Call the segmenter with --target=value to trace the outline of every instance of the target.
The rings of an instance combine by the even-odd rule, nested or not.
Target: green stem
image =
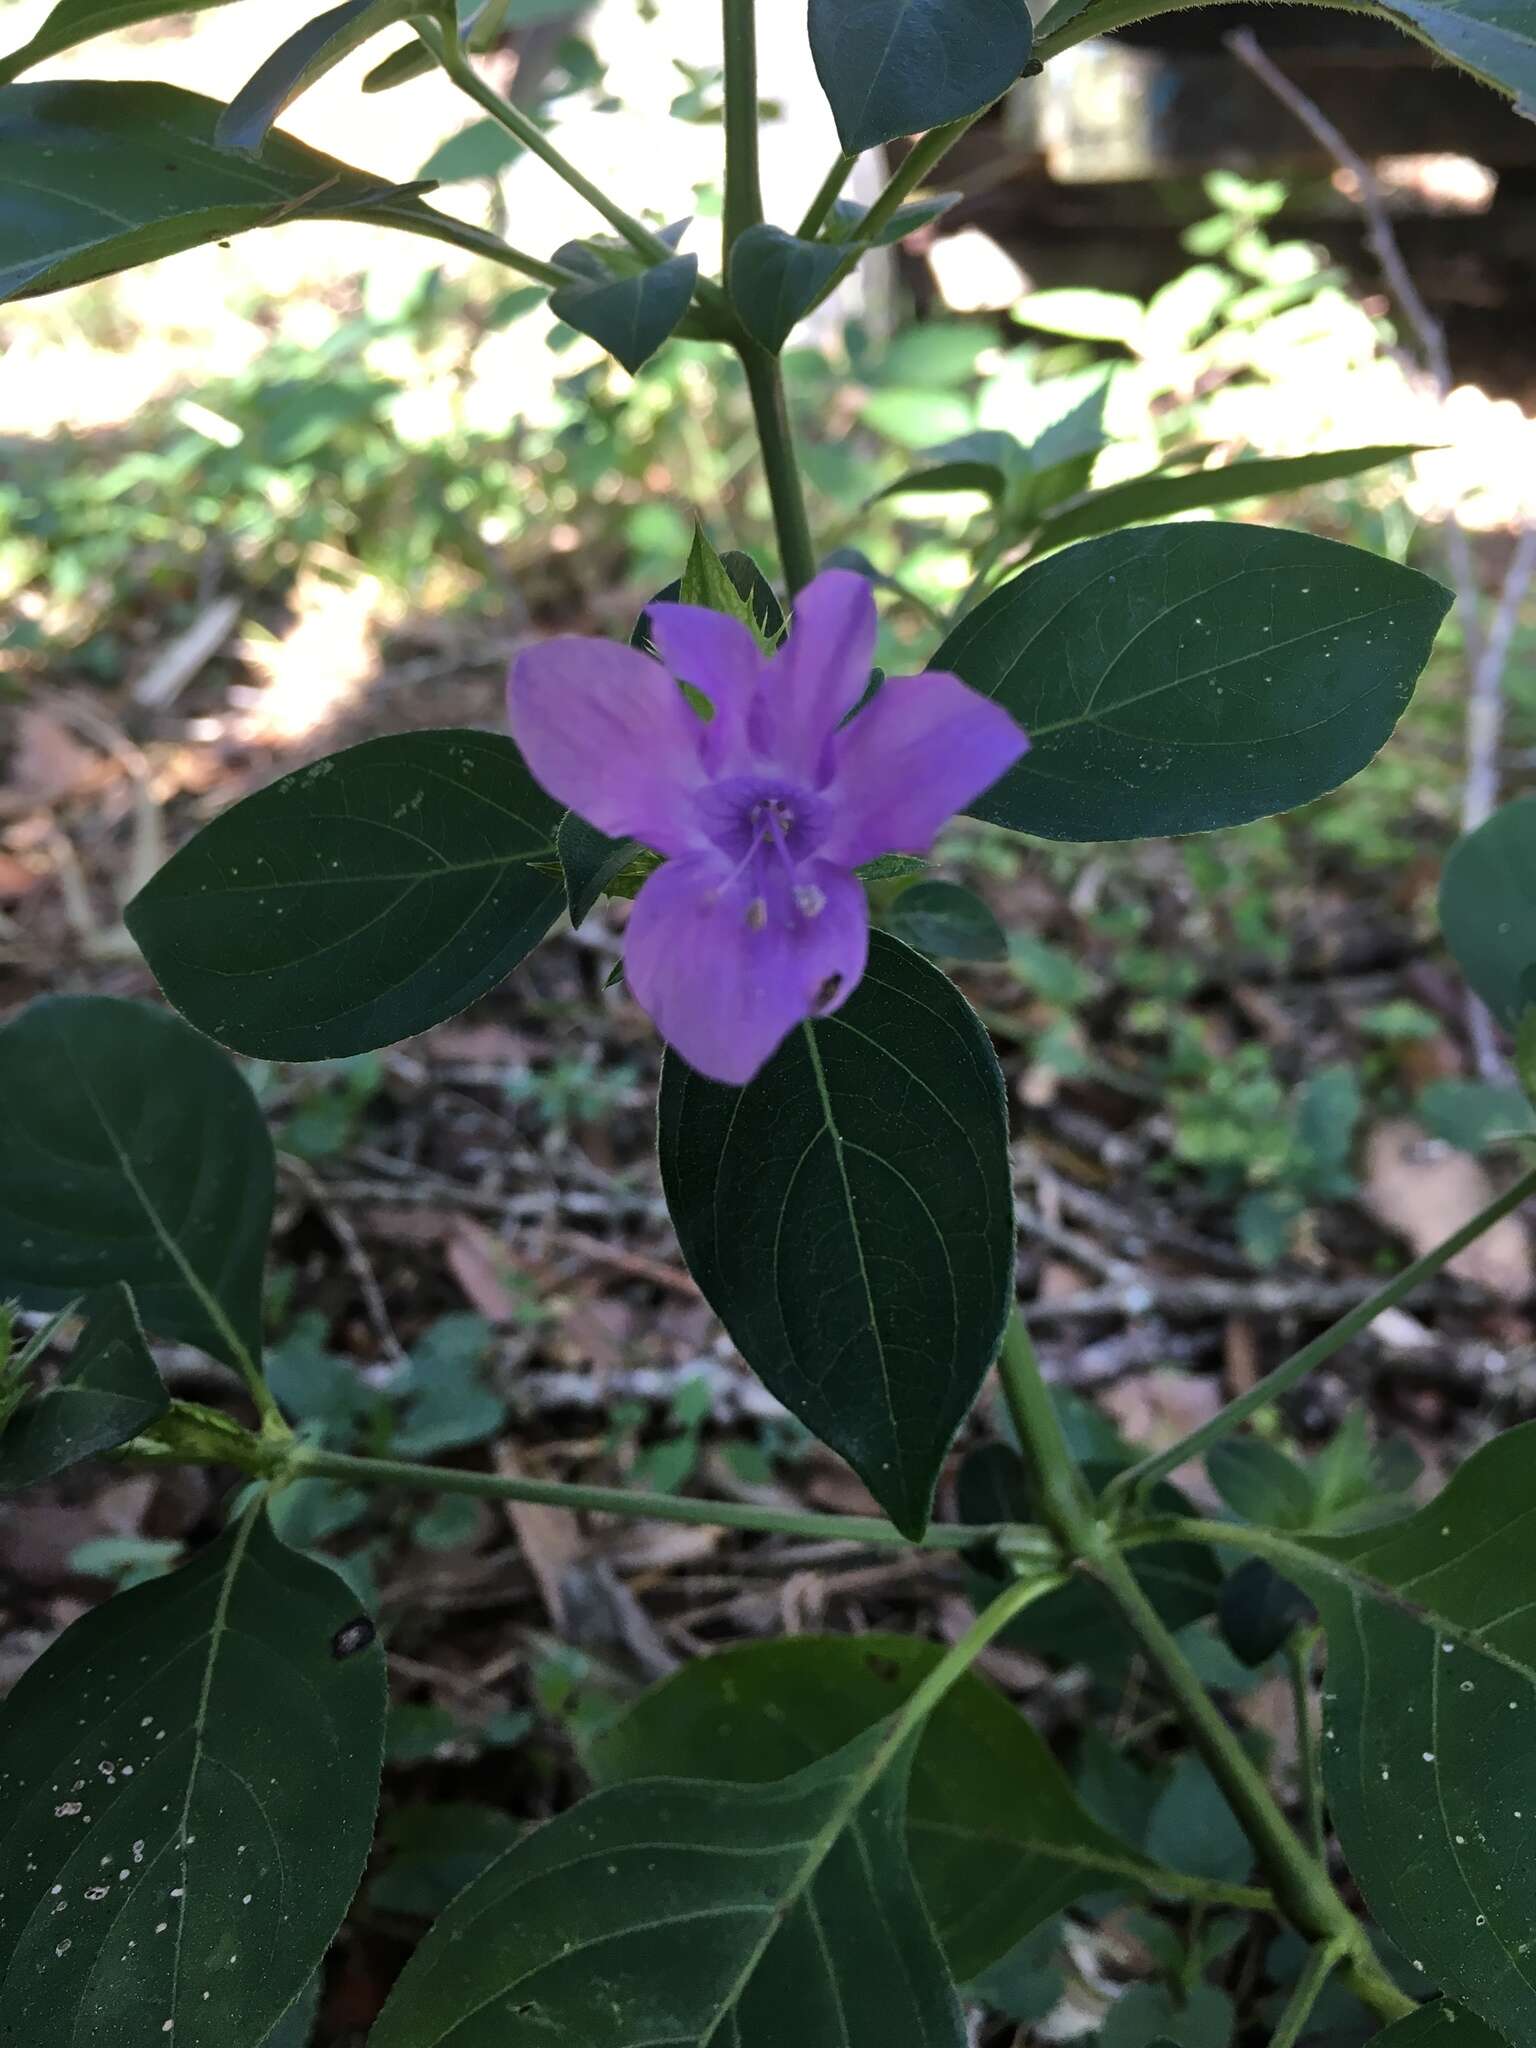
[[[1327,1838],[1322,1775],[1312,1708],[1312,1656],[1319,1632],[1302,1629],[1293,1632],[1286,1645],[1287,1666],[1292,1692],[1297,1743],[1298,1769],[1307,1840],[1318,1859],[1326,1864]]]
[[[330,1478],[352,1484],[468,1496],[763,1533],[778,1533],[876,1546],[957,1552],[970,1550],[996,1536],[999,1529],[957,1524],[934,1525],[916,1542],[879,1518],[796,1512],[742,1503],[710,1501],[627,1489],[533,1480],[461,1469],[336,1453],[297,1445],[284,1462],[286,1476]]]
[[[728,261],[731,245],[744,230],[763,220],[758,151],[758,108],[755,0],[723,0],[725,157],[724,244]]]
[[[1344,1950],[1338,1941],[1332,1941],[1314,1948],[1285,2008],[1269,2048],[1296,2048],[1319,1997],[1329,1977],[1344,1958]]]
[[[1044,1383],[1021,1317],[1016,1310],[1004,1339],[1000,1361],[1002,1383],[1033,1478],[1042,1517],[1081,1572],[1095,1580],[1127,1624],[1166,1689],[1193,1744],[1218,1783],[1249,1838],[1282,1909],[1299,1929],[1318,1941],[1336,1943],[1348,1958],[1352,1987],[1381,2016],[1394,2019],[1415,2009],[1379,1968],[1365,1933],[1334,1889],[1325,1871],[1295,1835],[1265,1782],[1095,1515]]]
[[[1066,1584],[1064,1575],[1056,1572],[1016,1580],[983,1609],[972,1624],[936,1664],[903,1705],[892,1724],[890,1746],[897,1747],[917,1729],[999,1633],[1030,1605]]]
[[[777,358],[754,342],[743,340],[739,347],[755,417],[784,573],[791,596],[805,586],[816,574],[816,558]]]
[[[999,562],[1015,538],[999,528],[984,545],[978,554],[972,577],[956,604],[948,621],[950,631],[964,618],[984,594],[988,583]]]
[[[866,244],[887,224],[905,200],[981,115],[975,114],[929,132],[908,152],[860,224],[859,236],[813,304],[822,304],[855,268],[865,252]]]
[[[797,237],[808,240],[816,238],[826,223],[856,160],[852,155],[840,154],[834,161],[796,231]]]
[[[1417,1260],[1202,1426],[1168,1449],[1143,1460],[1115,1477],[1105,1494],[1106,1508],[1142,1493],[1179,1466],[1199,1456],[1258,1411],[1290,1390],[1371,1324],[1382,1312],[1395,1305],[1536,1192],[1536,1169],[1531,1169],[1451,1236]]]

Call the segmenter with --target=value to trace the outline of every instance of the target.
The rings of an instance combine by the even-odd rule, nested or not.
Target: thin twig
[[[330,1196],[323,1181],[306,1162],[291,1154],[279,1154],[281,1166],[301,1185],[310,1204],[316,1209],[336,1240],[357,1285],[368,1320],[383,1354],[394,1364],[402,1363],[407,1355],[393,1327],[379,1282],[359,1235],[341,1207]]]

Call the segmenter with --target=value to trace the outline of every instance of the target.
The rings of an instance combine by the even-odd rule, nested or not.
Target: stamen
[[[768,920],[768,907],[765,897],[759,896],[751,900],[745,915],[745,922],[748,930],[757,931],[765,930]]]

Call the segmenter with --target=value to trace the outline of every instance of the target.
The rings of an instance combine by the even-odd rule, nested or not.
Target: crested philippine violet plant
[[[127,922],[166,1000],[45,996],[0,1026],[0,1490],[18,1495],[90,1459],[216,1474],[219,1532],[186,1562],[72,1621],[0,1708],[0,2041],[7,2048],[304,2048],[328,1951],[371,1861],[387,1700],[382,1627],[298,1508],[366,1488],[463,1495],[926,1554],[961,1618],[945,1643],[809,1635],[728,1649],[664,1678],[583,1744],[590,1793],[538,1826],[453,1858],[458,1895],[398,1912],[412,1952],[367,2036],[374,2047],[960,2048],[1044,2012],[1060,1988],[1061,1916],[1120,1915],[1156,1974],[1103,2009],[1102,2048],[1382,2040],[1397,2048],[1528,2048],[1536,2033],[1536,1595],[1528,1536],[1536,1428],[1497,1435],[1416,1509],[1354,1426],[1308,1465],[1278,1449],[1264,1412],[1536,1189],[1535,1169],[1183,1440],[1147,1458],[1043,1383],[1018,1286],[1009,1104],[985,1024],[942,968],[985,911],[921,864],[952,812],[1046,842],[1103,842],[1235,828],[1337,788],[1389,743],[1449,605],[1435,581],[1357,548],[1256,524],[1121,522],[1233,501],[1227,471],[1095,493],[1096,426],[942,458],[987,492],[998,524],[920,676],[875,669],[876,582],[823,560],[809,521],[779,358],[794,327],[873,251],[943,208],[927,188],[956,138],[1079,41],[1157,10],[1153,0],[1059,0],[1033,26],[1022,0],[822,0],[774,9],[773,33],[807,35],[841,146],[806,216],[778,226],[763,205],[753,0],[723,0],[724,256],[719,269],[594,184],[559,148],[553,124],[495,91],[478,57],[511,14],[505,0],[342,0],[282,44],[227,106],[165,84],[45,73],[54,56],[167,12],[153,0],[61,0],[0,70],[0,296],[22,299],[294,218],[350,218],[439,240],[547,290],[553,312],[632,371],[679,336],[750,399],[777,541],[774,561],[715,551],[716,506],[632,641],[547,639],[521,653],[499,723],[381,737],[308,764],[214,817],[133,899]],[[663,1036],[657,1140],[665,1198],[692,1275],[750,1369],[865,1482],[878,1514],[520,1477],[507,1469],[359,1454],[316,1432],[303,1378],[264,1355],[263,1268],[275,1187],[272,1138],[232,1054],[286,1062],[348,1057],[431,1028],[499,985],[564,917],[580,924],[605,896],[627,901],[626,977]],[[537,255],[440,208],[423,186],[326,158],[274,124],[339,59],[399,23],[411,36],[367,75],[379,94],[437,66],[487,120],[581,195],[607,232]],[[1536,799],[1518,799],[1454,849],[1440,898],[1446,939],[1531,1080],[1536,1064]],[[1528,108],[1536,95],[1533,0],[1363,3]],[[1074,1771],[976,1663],[997,1639],[1075,1671],[1090,1726]],[[1297,1707],[1294,1767],[1230,1713],[1251,1672],[1289,1674]],[[221,1403],[174,1399],[159,1372],[165,1343],[195,1347],[227,1375]],[[1371,447],[1265,464],[1265,486],[1372,467],[1399,452]],[[899,142],[873,204],[839,198],[855,159]],[[1200,1515],[1168,1477],[1201,1459],[1223,1513]],[[1322,1739],[1309,1712],[1324,1659]]]
[[[1010,714],[947,674],[880,683],[866,705],[878,626],[873,591],[860,574],[826,569],[796,598],[791,631],[777,656],[764,652],[747,624],[700,606],[655,603],[648,624],[663,665],[600,640],[557,639],[525,652],[515,665],[508,696],[510,730],[538,783],[602,832],[634,838],[667,857],[639,890],[626,932],[626,979],[663,1036],[700,1075],[737,1085],[751,1081],[793,1027],[838,1011],[864,975],[870,910],[857,868],[883,854],[925,855],[948,818],[998,780],[1028,746]],[[683,696],[683,684],[703,698],[707,719]]]

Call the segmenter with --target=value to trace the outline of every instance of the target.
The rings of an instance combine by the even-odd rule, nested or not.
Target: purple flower
[[[751,1079],[797,1023],[836,1011],[863,975],[868,943],[868,902],[854,869],[886,852],[926,853],[948,817],[995,782],[1024,752],[1029,742],[1007,713],[947,673],[890,680],[854,719],[847,716],[868,688],[877,618],[868,582],[849,571],[825,571],[799,595],[787,645],[769,658],[742,623],[710,610],[676,604],[653,604],[649,620],[662,663],[607,641],[557,638],[520,655],[509,682],[509,727],[533,774],[551,794],[610,836],[633,837],[667,857],[639,892],[627,930],[626,978],[663,1036],[700,1073],[737,1086]],[[714,710],[707,721],[690,706],[680,683],[702,693]]]

